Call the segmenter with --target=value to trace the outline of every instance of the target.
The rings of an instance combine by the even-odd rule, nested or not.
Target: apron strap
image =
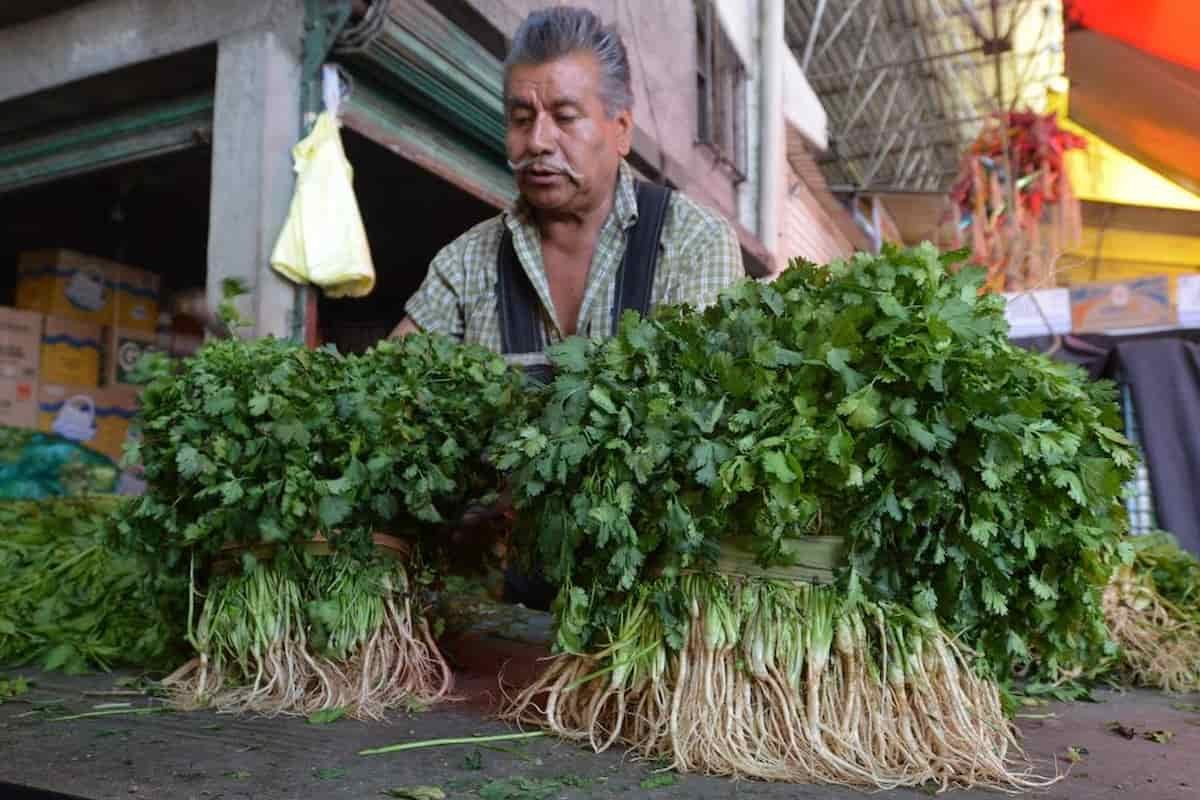
[[[627,310],[635,310],[644,317],[651,311],[651,297],[659,256],[661,235],[671,194],[670,188],[646,182],[639,181],[637,185],[638,220],[629,233],[623,260],[616,277],[615,298],[611,321],[612,331],[616,335],[621,315]]]
[[[516,253],[512,232],[506,227],[503,233],[497,262],[498,276],[497,286],[501,351],[510,363],[520,365],[531,378],[543,383],[552,379],[552,370],[543,352],[547,345],[538,296]],[[612,333],[616,333],[621,314],[630,308],[645,316],[650,310],[653,284],[656,272],[662,231],[671,194],[670,188],[639,181],[637,185],[638,220],[629,231],[624,256],[615,279],[615,301],[611,316]]]

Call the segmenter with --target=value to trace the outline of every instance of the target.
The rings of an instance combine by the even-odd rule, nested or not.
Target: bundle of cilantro
[[[557,605],[561,659],[512,706],[511,715],[605,747],[618,740],[687,769],[781,779],[814,779],[882,786],[930,781],[1020,787],[1039,782],[1007,761],[1014,743],[993,681],[1033,654],[1049,675],[1109,650],[1098,597],[1115,564],[1123,519],[1117,495],[1133,461],[1105,389],[1008,343],[999,300],[979,297],[979,274],[951,271],[952,261],[926,246],[819,267],[798,262],[771,286],[744,282],[703,313],[666,308],[649,321],[625,318],[619,336],[607,343],[568,342],[554,353],[559,372],[536,424],[513,430],[500,448],[501,467],[513,469],[523,544],[563,586]],[[793,580],[829,537],[843,541],[847,561],[835,565],[836,588],[809,588]],[[977,663],[943,631],[948,628],[982,651]],[[551,698],[541,710],[533,702],[546,690]]]
[[[123,527],[128,538],[172,567],[209,576],[202,607],[189,636],[199,655],[171,677],[178,703],[266,713],[310,713],[339,707],[358,717],[379,717],[391,708],[433,702],[448,693],[452,678],[422,615],[418,595],[441,537],[441,523],[456,521],[466,505],[495,492],[499,476],[480,456],[495,420],[521,399],[520,380],[497,355],[420,334],[397,343],[385,342],[363,356],[345,357],[330,349],[311,350],[275,339],[216,341],[149,383],[143,395],[141,457],[150,487]],[[385,556],[376,545],[379,530],[403,537],[408,547],[404,558]]]
[[[1122,649],[1116,668],[1116,674],[1137,684],[1174,692],[1200,692],[1200,560],[1182,549],[1170,534],[1160,532],[1136,537],[1132,540],[1135,551],[1133,563],[1120,568],[1104,593],[1104,608],[1110,632]]]
[[[0,503],[0,630],[0,665],[15,666],[30,663],[43,669],[76,672],[119,665],[161,667],[177,654],[184,640],[180,614],[186,600],[185,582],[153,575],[140,556],[123,552],[110,541],[111,521],[127,508],[126,500],[108,497]]]

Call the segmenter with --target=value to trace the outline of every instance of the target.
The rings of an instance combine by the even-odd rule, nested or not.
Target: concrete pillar
[[[301,134],[301,35],[304,7],[296,1],[294,13],[277,14],[270,23],[219,40],[214,116],[208,252],[207,299],[211,309],[220,303],[222,280],[237,276],[253,291],[240,308],[243,314],[254,321],[254,335],[293,336],[302,317],[296,287],[271,270],[269,256],[287,214],[294,184],[291,149]]]

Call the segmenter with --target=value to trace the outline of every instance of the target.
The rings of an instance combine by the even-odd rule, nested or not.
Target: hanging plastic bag
[[[297,173],[297,181],[288,217],[277,241],[271,259],[272,268],[294,282],[316,284],[330,297],[360,297],[369,294],[374,287],[375,275],[367,238],[353,189],[353,169],[345,155],[340,139],[335,106],[320,114],[310,134],[293,148],[294,167]]]

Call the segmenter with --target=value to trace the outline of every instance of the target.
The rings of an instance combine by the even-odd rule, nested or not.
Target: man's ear
[[[632,112],[628,109],[618,113],[614,120],[617,127],[617,143],[619,152],[622,157],[628,156],[632,149],[632,142],[634,127]]]

